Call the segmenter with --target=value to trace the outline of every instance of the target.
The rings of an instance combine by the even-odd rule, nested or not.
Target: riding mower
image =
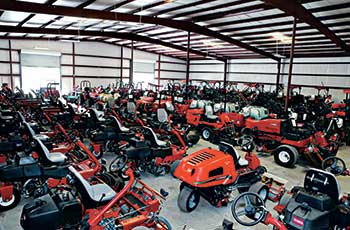
[[[91,141],[90,145],[92,146],[92,151],[96,158],[101,158],[105,152],[113,152],[118,150],[119,146],[125,144],[131,137],[135,136],[135,132],[132,130],[123,126],[115,116],[107,116],[105,123],[89,134],[90,141]]]
[[[12,208],[16,206],[20,200],[22,193],[27,197],[37,197],[46,194],[53,187],[67,183],[64,178],[68,173],[67,168],[70,164],[74,165],[77,169],[82,177],[89,178],[101,172],[105,171],[104,167],[93,155],[82,142],[78,139],[74,141],[74,146],[70,152],[65,154],[58,152],[50,152],[44,144],[38,137],[34,137],[31,143],[34,151],[29,155],[19,154],[12,163],[0,167],[0,211],[4,211]],[[106,179],[106,175],[100,175],[102,176]]]
[[[173,118],[173,114],[168,116],[167,111],[163,108],[159,108],[157,111],[156,116],[153,116],[147,119],[147,124],[157,133],[161,135],[166,136],[171,140],[173,144],[183,145],[182,140],[186,145],[190,147],[199,142],[200,136],[195,133],[196,132],[191,132],[191,127],[187,124],[180,123],[176,123]],[[169,111],[169,103],[166,103],[168,109]],[[180,139],[177,135],[181,135]],[[173,132],[174,129],[177,132]]]
[[[221,142],[218,150],[207,148],[198,151],[182,159],[172,175],[182,181],[180,188],[180,192],[177,203],[181,211],[188,212],[195,210],[199,203],[201,197],[205,198],[210,204],[217,207],[226,206],[230,200],[232,192],[236,189],[240,192],[246,191],[250,188],[255,188],[266,200],[268,196],[268,186],[260,182],[263,174],[266,172],[266,168],[260,165],[260,161],[252,151],[254,148],[253,139],[248,136],[244,136],[239,139],[239,143],[242,147],[242,150],[246,152],[244,158],[240,156],[236,149],[231,145],[225,142]]]
[[[112,162],[109,174],[117,181],[124,180],[129,182],[121,189],[118,183],[108,184],[96,176],[88,180],[82,177],[73,166],[68,167],[69,172],[66,177],[68,182],[67,186],[62,186],[52,190],[49,194],[42,196],[27,204],[23,208],[20,225],[26,230],[37,229],[65,229],[100,230],[105,229],[128,230],[146,229],[163,230],[170,230],[171,226],[166,220],[158,215],[161,208],[161,204],[164,199],[165,191],[161,191],[162,195],[157,192],[140,180],[136,179],[132,170],[125,168],[125,161],[122,165]]]
[[[152,128],[144,126],[139,130],[138,134],[133,137],[129,139],[128,143],[120,147],[119,152],[119,157],[123,160],[128,159],[129,165],[136,171],[142,172],[147,171],[157,176],[164,175],[170,171],[171,164],[178,160],[182,159],[185,154],[187,149],[186,145],[181,136],[175,129],[171,129],[172,135],[177,138],[176,143],[174,143],[175,141],[171,139],[169,141],[168,135],[158,135],[154,132]],[[165,136],[168,140],[165,141],[160,138]]]
[[[251,227],[261,222],[266,225],[270,225],[279,230],[319,230],[342,229],[350,229],[350,196],[345,195],[340,198],[340,188],[337,179],[330,173],[316,169],[310,169],[306,174],[304,180],[304,187],[296,186],[289,192],[285,193],[278,203],[274,208],[279,215],[276,219],[266,208],[264,199],[254,192],[243,193],[236,197],[232,204],[231,208],[234,219],[240,224],[247,227]]]
[[[339,146],[339,136],[336,132],[334,134],[316,130],[315,125],[307,125],[303,127],[297,127],[292,123],[293,119],[273,119],[269,118],[260,120],[249,118],[246,121],[246,126],[242,131],[242,135],[250,135],[254,137],[254,141],[258,146],[257,150],[265,152],[271,150],[276,163],[284,167],[293,167],[298,159],[299,155],[303,156],[313,164],[319,167],[323,159],[336,154]]]
[[[235,143],[235,127],[233,122],[226,113],[220,113],[219,115],[215,115],[212,106],[208,104],[207,105],[202,101],[198,101],[198,105],[196,109],[193,105],[196,101],[192,101],[192,105],[190,107],[187,111],[186,115],[186,119],[188,124],[194,127],[200,132],[203,139],[214,143],[218,143],[220,141],[225,141],[229,143]]]

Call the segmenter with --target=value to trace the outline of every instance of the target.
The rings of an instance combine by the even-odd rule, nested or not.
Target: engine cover
[[[52,195],[48,194],[36,199],[30,203],[26,204],[23,208],[20,222],[22,227],[27,230],[36,229],[58,229],[63,227],[65,229],[70,229],[78,226],[81,220],[82,214],[82,206],[79,200],[76,199],[71,193],[67,191],[63,191],[62,193]]]
[[[331,213],[332,213],[330,201],[328,196],[320,195],[321,196],[313,195],[315,196],[310,195],[306,196],[307,195],[303,193],[299,193],[296,197],[291,199],[287,206],[283,211],[284,217],[285,215],[284,221],[287,227],[300,230],[325,230],[329,229],[331,218]],[[305,206],[306,203],[306,207],[304,208],[301,206]]]

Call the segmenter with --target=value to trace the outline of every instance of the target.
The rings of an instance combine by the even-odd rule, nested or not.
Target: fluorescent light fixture
[[[280,32],[273,32],[268,34],[270,35],[276,40],[282,42],[280,43],[290,44],[292,42],[292,38],[287,36]]]
[[[41,47],[35,46],[34,49],[37,50],[49,50],[49,48],[45,47]]]

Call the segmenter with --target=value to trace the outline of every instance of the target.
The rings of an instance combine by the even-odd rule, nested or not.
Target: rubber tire
[[[289,192],[285,192],[282,196],[279,201],[279,204],[285,207],[287,207],[287,206],[291,200],[291,199],[293,196],[294,195],[287,193]]]
[[[158,220],[163,223],[166,227],[166,229],[162,228],[165,230],[172,230],[172,226],[171,225],[167,219],[161,216],[158,216]]]
[[[178,197],[177,204],[181,211],[186,212],[191,212],[196,209],[200,201],[200,194],[194,190],[186,186],[184,186],[183,189],[182,188]],[[190,198],[193,194],[195,197],[195,202],[196,202],[195,206],[191,208],[188,203]]]
[[[279,165],[285,167],[290,168],[294,167],[298,159],[298,156],[299,154],[296,148],[292,146],[288,145],[282,145],[278,147],[273,151],[274,157],[275,162]],[[285,151],[289,154],[290,158],[290,160],[285,163],[280,160],[279,158],[279,154],[281,151]]]
[[[95,153],[92,149],[91,152],[95,157],[95,158],[99,160],[100,159],[103,157],[103,151],[101,151],[97,154],[98,153]]]
[[[265,203],[268,197],[269,191],[269,190],[268,186],[265,184],[261,182],[257,182],[255,183],[249,187],[248,192],[250,192],[258,194],[263,200]],[[261,197],[260,194],[260,193],[262,190],[266,190],[266,197]]]
[[[171,175],[175,178],[174,173],[178,166],[180,162],[180,160],[176,160],[176,161],[172,163],[170,167],[170,171]]]
[[[210,141],[213,135],[213,133],[211,129],[209,128],[203,128],[201,132],[201,135],[204,140],[209,141]],[[208,137],[204,137],[203,133],[206,131],[210,132],[209,133],[209,136]]]
[[[198,143],[200,139],[200,136],[198,135],[193,134],[189,134],[187,137],[187,142],[191,144],[192,146]]]
[[[241,131],[241,135],[244,136],[245,135],[250,136],[254,136],[253,130],[252,130],[248,128],[243,128]]]
[[[14,202],[11,205],[7,206],[1,206],[0,204],[0,212],[6,211],[11,209],[17,206],[21,199],[21,196],[20,192],[17,188],[13,188],[13,195],[15,198]],[[1,196],[0,198],[1,200]]]

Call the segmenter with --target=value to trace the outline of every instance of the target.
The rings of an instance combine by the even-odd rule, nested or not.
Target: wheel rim
[[[92,152],[95,157],[99,157],[101,153],[102,152],[96,152],[94,151]]]
[[[267,196],[267,190],[263,188],[263,189],[259,191],[259,196],[264,200],[266,200]]]
[[[291,158],[289,153],[285,151],[281,151],[279,154],[279,156],[278,156],[280,161],[283,163],[287,163],[289,162]]]
[[[193,194],[189,197],[188,205],[190,209],[192,209],[196,206],[197,202],[196,201],[196,197],[195,193],[191,193]]]
[[[209,139],[210,136],[210,132],[207,130],[203,130],[203,136],[205,139]]]
[[[2,197],[0,197],[0,206],[6,207],[12,205],[13,204],[15,200],[15,196],[13,194],[11,198],[9,201],[3,201]]]

